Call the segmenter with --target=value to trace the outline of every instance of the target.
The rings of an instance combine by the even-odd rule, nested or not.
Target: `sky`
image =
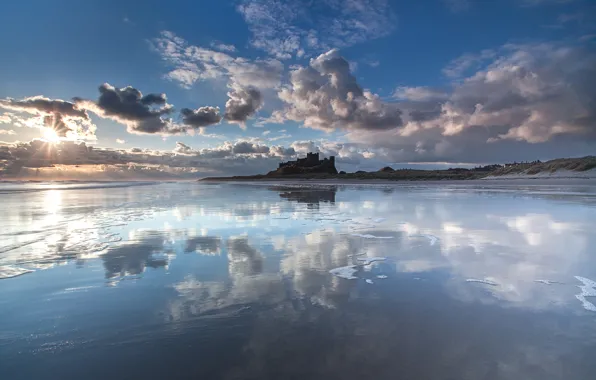
[[[439,168],[590,155],[596,151],[596,5],[586,0],[427,0],[413,1],[365,0],[322,0],[144,1],[31,1],[6,2],[0,15],[0,45],[4,54],[0,64],[0,179],[77,179],[196,178],[211,175],[262,174],[277,167],[277,163],[313,152],[336,156],[338,171],[375,170],[388,165],[394,167]]]

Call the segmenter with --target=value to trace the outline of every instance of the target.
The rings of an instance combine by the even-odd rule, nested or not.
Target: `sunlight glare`
[[[54,130],[50,128],[46,128],[43,133],[43,139],[51,143],[56,143],[60,141],[60,137],[58,135]]]

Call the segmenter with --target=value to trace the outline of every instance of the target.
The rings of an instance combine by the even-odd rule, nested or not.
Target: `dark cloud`
[[[182,119],[182,123],[193,128],[198,128],[205,127],[211,125],[217,124],[221,121],[222,117],[220,114],[220,110],[216,107],[207,106],[205,107],[201,107],[195,110],[190,109],[186,108],[181,109],[180,114]]]
[[[118,122],[126,125],[130,133],[143,134],[153,134],[158,133],[167,134],[171,132],[172,125],[172,121],[163,117],[172,112],[172,107],[167,104],[165,94],[150,94],[143,96],[141,92],[135,88],[129,86],[122,88],[117,88],[105,82],[99,88],[100,95],[97,102],[93,102],[85,100],[79,98],[75,98],[75,102],[79,107],[87,109],[97,114],[102,117],[110,118]]]
[[[240,154],[261,153],[265,153],[263,154],[269,153],[270,149],[268,146],[255,144],[254,143],[243,141],[245,142],[239,142],[234,145],[231,151],[236,154]]]
[[[397,128],[402,125],[401,112],[396,105],[382,101],[378,96],[368,91],[363,90],[358,84],[355,77],[351,74],[348,61],[339,55],[338,50],[332,50],[310,61],[310,67],[301,67],[291,72],[290,85],[280,91],[278,97],[287,104],[284,115],[286,119],[302,122],[308,127],[322,130],[349,129],[381,130]]]
[[[225,119],[230,122],[243,123],[250,117],[256,113],[263,105],[263,100],[261,92],[257,89],[253,87],[243,87],[234,83],[228,93],[229,100],[226,102],[225,111]]]
[[[70,133],[72,137],[93,138],[96,128],[91,121],[89,116],[86,111],[74,103],[58,99],[51,99],[40,96],[35,96],[20,100],[10,99],[0,99],[0,107],[3,108],[34,115],[38,118],[31,123],[23,118],[18,117],[17,115],[11,114],[11,118],[23,125],[43,126],[54,130],[59,137],[65,137]]]

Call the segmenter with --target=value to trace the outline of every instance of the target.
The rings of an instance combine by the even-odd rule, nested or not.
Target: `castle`
[[[313,173],[322,173],[337,174],[337,171],[335,167],[335,157],[331,156],[322,160],[319,159],[319,153],[313,153],[311,152],[307,154],[306,158],[299,158],[295,161],[281,162],[278,167],[278,169],[271,174],[290,174]]]

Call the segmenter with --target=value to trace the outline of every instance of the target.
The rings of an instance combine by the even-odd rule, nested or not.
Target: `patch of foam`
[[[371,257],[369,258],[357,258],[357,261],[361,262],[360,265],[362,265],[366,266],[371,264],[375,262],[381,261],[385,261],[387,259],[384,257]]]
[[[17,277],[25,274],[34,272],[33,270],[22,268],[11,266],[0,266],[0,279],[5,279]]]
[[[377,236],[369,234],[351,234],[352,236],[359,237],[367,239],[393,239],[393,237],[391,236]]]
[[[586,299],[584,295],[579,294],[575,296],[582,304],[583,308],[589,311],[593,311],[596,312],[596,305],[595,305]]]
[[[355,265],[349,265],[351,266],[347,266],[335,268],[330,270],[329,273],[330,273],[338,277],[346,279],[358,279],[353,275],[359,270],[357,270]]]
[[[366,279],[365,282],[369,284],[374,284],[374,282],[370,279]]]
[[[586,299],[586,297],[596,297],[596,282],[587,278],[579,276],[575,276],[576,279],[583,283],[583,285],[579,286],[581,293],[575,296],[582,304],[583,308],[587,310],[596,312],[596,305]]]
[[[477,279],[469,278],[471,279],[466,279],[466,282],[477,283],[488,284],[486,285],[496,286],[499,284],[495,282],[487,279]]]
[[[539,283],[541,283],[547,285],[558,284],[562,284],[561,282],[548,280],[540,279],[536,279],[538,280],[534,280],[534,282]]]
[[[385,279],[389,277],[385,275],[384,275],[377,275],[376,277],[379,279]]]
[[[574,276],[575,278],[584,284],[584,286],[591,288],[596,288],[596,282],[584,277],[578,276]]]

